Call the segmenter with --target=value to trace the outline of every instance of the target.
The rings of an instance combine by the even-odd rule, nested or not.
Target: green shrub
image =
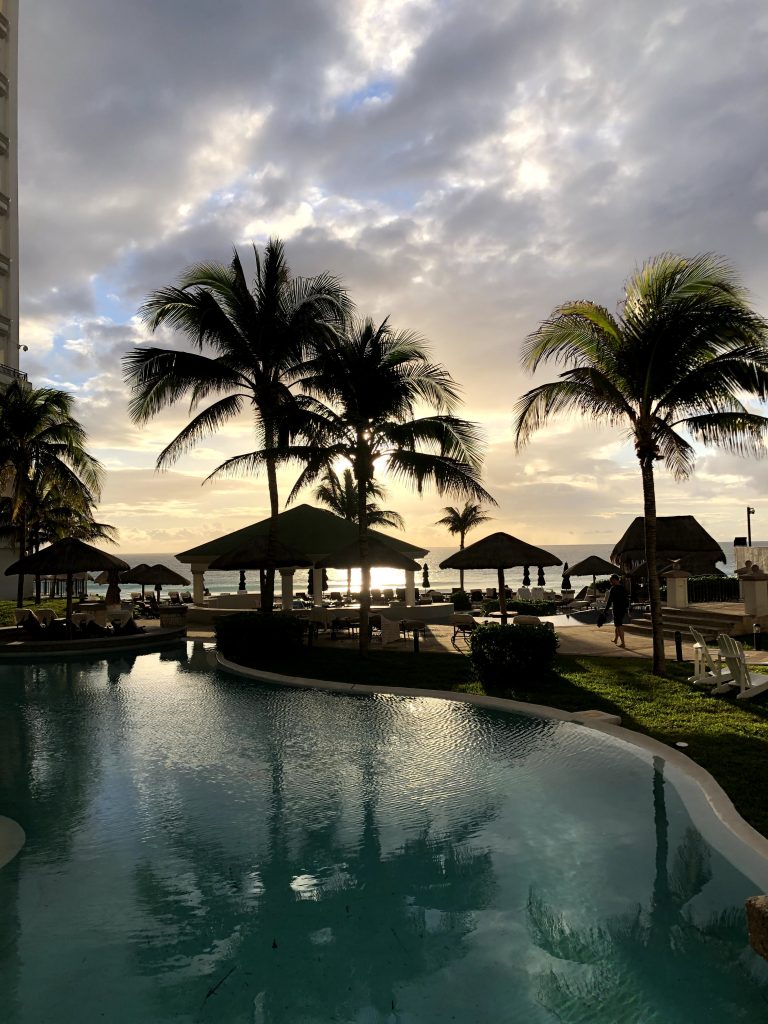
[[[470,658],[475,675],[488,693],[503,693],[524,683],[527,688],[531,681],[546,675],[551,668],[559,642],[556,633],[547,625],[505,625],[493,623],[480,625],[470,635]]]
[[[506,601],[506,608],[508,612],[514,611],[522,614],[542,616],[548,616],[557,614],[558,608],[556,602],[546,601],[535,602],[531,601],[521,601],[512,599]],[[483,612],[486,616],[492,612],[498,612],[500,608],[498,599],[493,600],[488,600],[483,602]]]
[[[457,590],[452,592],[450,600],[453,602],[455,611],[460,612],[471,610],[471,600],[469,594],[465,591]]]
[[[288,614],[264,615],[260,612],[240,612],[218,618],[215,624],[217,648],[224,657],[235,662],[252,660],[254,653],[261,651],[270,656],[279,650],[296,649],[301,646],[304,629],[304,623],[301,618]]]

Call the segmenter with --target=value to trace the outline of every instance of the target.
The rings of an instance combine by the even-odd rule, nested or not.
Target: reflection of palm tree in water
[[[146,861],[137,870],[137,883],[143,908],[157,921],[157,943],[136,947],[142,970],[155,977],[179,970],[176,997],[180,1012],[190,1010],[190,988],[185,968],[223,951],[194,993],[202,1002],[219,981],[227,979],[207,1000],[210,1019],[226,1019],[227,1009],[258,1001],[262,1020],[269,1023],[310,1019],[350,1019],[365,1006],[384,1016],[398,1010],[398,992],[403,986],[461,955],[463,937],[472,929],[472,911],[487,906],[494,884],[490,853],[470,847],[470,836],[495,813],[484,807],[445,834],[434,834],[428,822],[421,833],[390,854],[383,853],[377,814],[382,770],[376,766],[376,750],[363,753],[361,776],[348,784],[361,794],[360,840],[355,848],[344,842],[341,825],[349,820],[349,809],[336,793],[321,821],[296,829],[295,813],[285,796],[284,755],[287,738],[272,733],[271,806],[265,823],[267,839],[253,898],[244,897],[239,879],[252,875],[253,861],[234,864],[224,849],[192,845],[193,833],[178,833],[173,841],[183,874],[191,876],[198,900],[186,904],[175,886]]]
[[[540,979],[539,999],[564,1024],[584,1024],[601,1019],[616,1024],[668,1024],[678,1021],[735,1022],[764,1020],[768,1009],[768,984],[759,982],[741,959],[746,943],[745,917],[741,906],[722,911],[703,922],[695,921],[689,905],[712,878],[709,850],[696,830],[690,826],[677,849],[671,871],[668,866],[669,845],[662,758],[654,760],[653,793],[656,846],[654,886],[649,907],[595,926],[575,927],[546,905],[541,896],[531,891],[528,906],[530,931],[537,946],[564,963],[563,970],[552,970]]]

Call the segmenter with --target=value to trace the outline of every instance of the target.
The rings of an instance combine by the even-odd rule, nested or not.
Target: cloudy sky
[[[550,429],[517,456],[511,438],[512,406],[531,381],[519,368],[520,342],[558,302],[587,296],[614,308],[627,276],[641,260],[663,251],[719,251],[735,264],[761,312],[768,314],[768,98],[766,64],[768,9],[761,0],[401,0],[24,0],[20,34],[20,181],[23,365],[37,384],[50,383],[75,391],[93,449],[109,470],[100,516],[120,527],[122,551],[175,551],[263,517],[268,506],[263,479],[234,480],[201,487],[201,479],[226,456],[252,448],[248,419],[211,439],[167,474],[154,473],[155,455],[186,421],[186,407],[177,407],[139,431],[128,420],[119,361],[126,348],[147,340],[134,314],[148,291],[174,281],[185,266],[199,258],[228,261],[233,247],[282,236],[295,274],[331,271],[342,277],[362,312],[421,332],[464,389],[466,417],[483,423],[489,439],[485,482],[499,502],[494,525],[539,544],[614,542],[641,508],[640,477],[631,450],[612,434],[581,423]],[[756,506],[755,534],[768,536],[768,465],[702,451],[694,480],[680,486],[660,472],[658,494],[660,514],[694,513],[720,540],[744,532],[744,505]],[[426,546],[449,543],[435,523],[445,499],[391,490],[388,504],[404,512],[410,534]]]

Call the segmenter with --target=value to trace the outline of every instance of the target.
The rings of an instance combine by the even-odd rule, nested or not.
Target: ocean
[[[456,545],[432,548],[423,561],[429,568],[429,584],[432,589],[448,592],[459,585],[458,570],[441,570],[438,564],[457,550]],[[570,545],[549,545],[545,548],[572,565],[592,554],[609,560],[614,544]],[[188,566],[179,562],[172,554],[150,553],[123,553],[118,555],[132,566],[140,563],[165,564],[189,579],[191,589],[191,576]],[[212,594],[234,592],[238,590],[239,576],[238,572],[206,572],[205,583]],[[404,586],[404,572],[385,568],[373,568],[372,573],[372,587],[379,588]],[[495,570],[474,570],[465,572],[465,587],[482,589],[497,586],[497,574]],[[732,542],[719,541],[726,556],[726,563],[719,563],[719,567],[730,576],[735,570],[735,560]],[[328,570],[329,591],[346,589],[347,575],[345,570]],[[562,570],[559,566],[545,569],[547,587],[560,590]],[[299,592],[308,590],[308,569],[298,569],[294,577],[294,591]],[[510,587],[522,586],[523,567],[506,570],[505,578]],[[247,589],[252,592],[259,590],[259,574],[255,570],[246,573]],[[106,587],[90,583],[88,590],[93,595],[106,594]],[[360,577],[359,571],[353,569],[352,590],[358,589]],[[532,566],[531,573],[532,584],[536,585],[537,570]],[[139,588],[131,584],[124,584],[123,591],[131,591]],[[417,575],[417,586],[422,587],[421,573]],[[279,579],[276,588],[279,594]]]

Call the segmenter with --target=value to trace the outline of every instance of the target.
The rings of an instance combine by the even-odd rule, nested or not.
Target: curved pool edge
[[[695,824],[710,843],[718,849],[754,882],[768,892],[768,839],[751,826],[738,812],[727,794],[713,776],[697,762],[679,750],[649,736],[616,724],[618,717],[598,712],[568,712],[560,709],[497,697],[449,691],[365,684],[346,683],[285,675],[246,667],[230,661],[216,651],[216,664],[223,671],[246,678],[282,686],[323,690],[351,694],[390,694],[399,696],[432,698],[470,704],[487,709],[555,720],[594,730],[616,738],[641,752],[660,757],[695,788],[687,787],[687,794],[680,794]],[[737,846],[722,842],[723,831]],[[697,791],[703,799],[699,801],[685,799],[694,796]],[[710,827],[714,822],[719,827],[714,830]],[[748,856],[740,856],[740,847]]]
[[[26,843],[26,835],[23,828],[13,819],[0,815],[0,870],[9,863],[20,851]]]

